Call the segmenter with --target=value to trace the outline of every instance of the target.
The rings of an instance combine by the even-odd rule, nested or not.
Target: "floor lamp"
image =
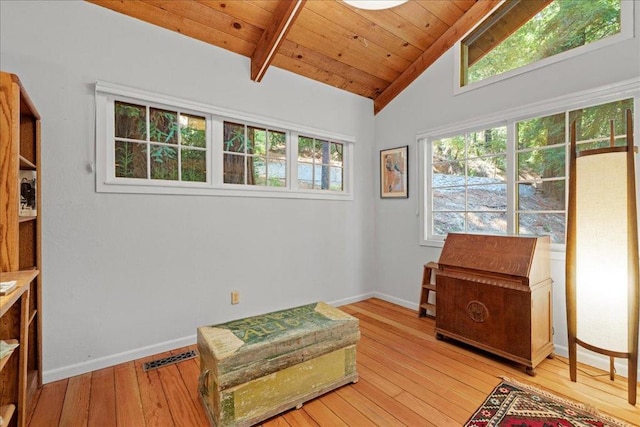
[[[566,272],[566,297],[570,376],[572,381],[576,382],[577,345],[610,357],[610,378],[614,380],[614,358],[628,358],[628,401],[634,406],[636,402],[638,359],[639,297],[638,270],[638,241],[633,131],[631,110],[626,113],[626,146],[614,146],[613,122],[611,122],[610,147],[577,151],[576,141],[576,125],[574,121],[571,127],[569,200],[567,226]]]

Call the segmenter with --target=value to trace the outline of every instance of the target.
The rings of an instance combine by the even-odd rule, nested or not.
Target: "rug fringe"
[[[622,427],[633,427],[633,425],[629,424],[624,421],[603,413],[594,406],[589,404],[582,403],[559,396],[549,391],[543,390],[536,386],[518,381],[509,377],[503,376],[499,376],[503,381],[511,384],[517,387],[520,387],[532,392],[542,395],[549,398],[557,400],[566,405],[589,413],[597,416]]]

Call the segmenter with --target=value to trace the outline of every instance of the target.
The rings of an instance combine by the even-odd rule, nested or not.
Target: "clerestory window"
[[[569,55],[597,47],[627,37],[632,37],[633,2],[620,0],[507,0],[464,38],[458,46],[461,58],[460,63],[460,86],[462,87],[499,76],[513,75],[516,71],[523,72],[533,68],[568,57]]]

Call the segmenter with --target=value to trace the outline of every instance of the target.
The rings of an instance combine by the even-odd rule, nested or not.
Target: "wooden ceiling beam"
[[[452,26],[439,38],[374,100],[374,114],[377,114],[449,49],[477,23],[502,1],[500,0],[485,0],[477,2]]]
[[[306,0],[281,0],[274,11],[270,23],[265,29],[261,37],[251,58],[251,78],[253,81],[260,82],[273,59],[280,45],[285,38],[289,30],[295,21],[303,6]]]

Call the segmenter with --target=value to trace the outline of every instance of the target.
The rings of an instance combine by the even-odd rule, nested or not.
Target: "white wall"
[[[376,199],[376,257],[379,270],[377,288],[381,296],[408,307],[417,307],[423,264],[428,261],[437,261],[441,252],[439,248],[420,246],[418,169],[416,135],[434,129],[488,115],[551,99],[640,77],[640,3],[635,3],[635,38],[478,89],[454,95],[454,55],[451,49],[375,117],[376,150],[405,145],[410,145],[410,198],[402,200]],[[554,281],[554,320],[556,353],[566,355],[567,338],[566,326],[564,253],[554,255],[552,266],[552,277]],[[596,363],[608,370],[608,358],[586,359],[580,361]],[[635,111],[636,122],[640,121],[640,113]]]
[[[319,300],[343,303],[371,293],[375,288],[373,241],[373,144],[374,120],[371,101],[271,67],[260,85],[250,80],[250,62],[246,58],[82,1],[1,1],[0,6],[0,69],[18,74],[42,116],[43,270],[43,357],[45,382],[195,342],[195,327]],[[356,137],[354,201],[328,201],[199,196],[133,195],[95,193],[95,176],[87,167],[94,158],[94,85],[96,79]],[[240,290],[241,303],[235,306],[230,305],[230,290]]]

